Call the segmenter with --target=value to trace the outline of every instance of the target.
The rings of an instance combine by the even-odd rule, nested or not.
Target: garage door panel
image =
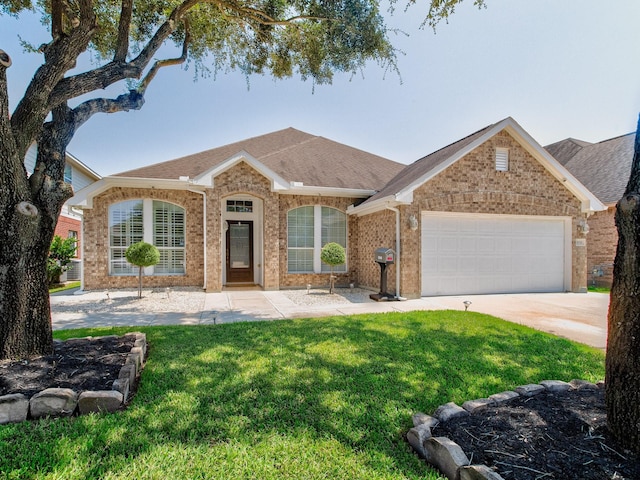
[[[422,223],[422,295],[443,295],[485,293],[557,291],[564,291],[564,276],[565,228],[564,219],[525,217],[455,215],[451,216],[441,216],[424,215]]]

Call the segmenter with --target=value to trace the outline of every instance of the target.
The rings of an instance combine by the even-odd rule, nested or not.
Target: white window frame
[[[142,241],[155,245],[160,252],[162,258],[175,253],[181,253],[182,259],[182,270],[168,269],[173,271],[155,271],[165,268],[145,267],[145,275],[164,276],[171,275],[186,276],[186,209],[179,205],[161,200],[156,200],[155,199],[131,199],[109,205],[109,275],[114,276],[127,276],[136,275],[138,271],[137,267],[132,266],[125,272],[113,272],[113,265],[114,260],[113,254],[116,249],[120,251],[129,246],[113,246],[111,243],[111,228],[112,209],[124,203],[142,202]],[[155,214],[154,203],[171,205],[182,209],[183,213],[182,229],[183,233],[180,243],[183,245],[156,245],[155,236]]]
[[[290,274],[330,273],[330,267],[322,263],[320,256],[323,245],[322,242],[322,209],[325,208],[338,212],[344,216],[344,244],[345,252],[348,252],[348,220],[345,212],[333,207],[318,205],[313,205],[314,234],[313,235],[313,247],[289,247],[289,230],[287,233],[287,253],[289,256],[291,251],[296,249],[305,250],[313,249],[313,271],[291,271],[289,268],[289,262],[287,262],[287,273]],[[347,262],[344,264],[333,268],[334,273],[346,273],[348,270]],[[289,215],[294,211],[300,208],[310,207],[309,205],[292,208],[287,214],[287,225],[289,228]]]
[[[509,149],[507,148],[497,147],[495,154],[495,170],[501,172],[505,172],[509,170]]]

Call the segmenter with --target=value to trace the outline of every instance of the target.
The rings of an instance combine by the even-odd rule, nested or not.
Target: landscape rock
[[[107,412],[113,412],[117,410],[121,407],[123,400],[123,395],[119,391],[113,390],[106,390],[102,391],[85,391],[80,394],[78,401],[78,406],[80,414]]]
[[[9,394],[7,395],[0,396],[0,424],[15,423],[25,421],[27,417],[29,406],[29,400],[24,394]]]
[[[447,421],[452,418],[469,415],[469,412],[463,408],[459,406],[452,401],[437,408],[433,415],[435,417],[442,422]]]
[[[530,397],[538,394],[545,390],[545,387],[539,384],[526,384],[528,385],[523,385],[516,388],[515,391],[520,395],[524,397]]]
[[[112,389],[121,393],[123,397],[123,402],[126,402],[128,398],[130,387],[130,383],[128,378],[117,378],[113,384]]]
[[[125,378],[129,380],[129,384],[132,385],[135,380],[136,376],[136,371],[135,364],[125,364],[120,370],[119,374],[119,378]]]
[[[30,400],[30,413],[32,418],[39,418],[49,416],[57,417],[64,416],[68,416],[72,415],[76,408],[77,404],[77,393],[70,389],[64,388],[48,388],[34,395]]]
[[[504,480],[502,476],[497,473],[487,466],[485,465],[472,465],[468,466],[464,466],[459,469],[459,480]]]
[[[491,400],[495,403],[498,404],[504,403],[510,400],[519,396],[519,394],[514,391],[505,391],[496,394],[490,395],[489,398]]]
[[[480,398],[482,399],[469,400],[463,403],[462,408],[463,408],[470,413],[472,413],[478,409],[494,404],[494,401],[488,398]]]
[[[431,437],[425,441],[425,448],[427,452],[427,460],[431,463],[446,476],[451,480],[458,480],[458,468],[470,464],[469,460],[462,450],[460,446],[446,437]]]
[[[574,379],[569,382],[572,387],[576,389],[590,389],[594,390],[598,389],[598,386],[594,383],[579,379]]]
[[[414,427],[425,424],[431,428],[435,426],[439,423],[438,419],[432,416],[420,412],[413,415],[412,418]]]
[[[425,423],[411,429],[409,431],[407,434],[407,440],[409,443],[420,456],[428,461],[430,461],[427,455],[427,452],[425,448],[425,444],[426,440],[432,436],[431,431],[431,427]]]
[[[567,382],[556,380],[545,380],[540,382],[543,387],[552,392],[563,392],[568,390],[572,388],[571,384]]]

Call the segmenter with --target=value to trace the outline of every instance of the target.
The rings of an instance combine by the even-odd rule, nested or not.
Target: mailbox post
[[[374,261],[380,265],[380,292],[377,294],[370,294],[370,298],[377,301],[383,301],[396,300],[397,298],[387,292],[387,274],[386,270],[387,266],[395,263],[395,252],[390,248],[377,248],[374,253]]]

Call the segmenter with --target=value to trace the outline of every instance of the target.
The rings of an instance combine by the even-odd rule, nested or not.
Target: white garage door
[[[559,292],[565,290],[565,273],[568,269],[565,260],[566,243],[565,230],[566,220],[561,218],[519,217],[503,215],[477,215],[435,214],[424,211],[422,218],[422,296],[471,294],[534,292]]]

